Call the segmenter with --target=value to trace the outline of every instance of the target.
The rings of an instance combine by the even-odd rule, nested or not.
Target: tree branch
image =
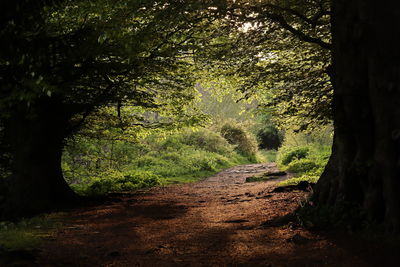
[[[287,22],[283,16],[278,14],[268,13],[266,13],[266,17],[277,23],[283,28],[287,30],[296,36],[301,40],[307,42],[316,44],[325,49],[331,50],[332,46],[330,43],[326,42],[321,39],[314,37],[310,36],[299,30],[295,28]]]

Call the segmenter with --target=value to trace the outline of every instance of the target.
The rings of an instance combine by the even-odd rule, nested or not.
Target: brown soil
[[[267,226],[263,223],[294,211],[307,196],[306,192],[295,192],[271,193],[277,182],[285,177],[264,182],[245,183],[245,177],[276,170],[275,164],[255,164],[235,167],[196,183],[156,188],[146,192],[118,196],[112,201],[94,206],[81,208],[70,212],[66,215],[66,223],[53,239],[48,241],[40,254],[38,261],[38,266],[234,266],[393,266],[393,258],[386,255],[396,255],[396,252],[384,251],[380,245],[370,242],[366,245],[364,240],[355,236],[311,232],[305,229],[288,224],[284,225]]]

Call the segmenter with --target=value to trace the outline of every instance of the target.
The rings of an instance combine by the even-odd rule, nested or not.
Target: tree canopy
[[[217,22],[218,31],[214,31],[209,43],[200,53],[204,55],[203,67],[225,76],[233,75],[240,78],[238,89],[245,93],[246,97],[257,97],[261,104],[272,108],[277,119],[283,124],[291,123],[301,129],[331,122],[332,118],[331,104],[332,94],[332,86],[330,82],[329,71],[331,63],[330,54],[330,7],[328,1],[257,1],[253,3],[249,1],[235,1],[223,9],[224,18]]]
[[[196,48],[194,40],[203,30],[198,25],[207,24],[209,19],[203,15],[197,3],[185,3],[165,1],[112,1],[41,1],[37,3],[30,1],[18,1],[2,11],[5,15],[0,36],[2,47],[0,54],[2,84],[1,89],[0,114],[2,143],[6,149],[3,157],[6,162],[11,154],[12,184],[6,206],[11,207],[21,206],[39,210],[50,203],[52,198],[62,197],[65,186],[54,186],[53,193],[49,192],[35,196],[43,188],[49,188],[51,180],[62,179],[59,163],[64,140],[83,126],[86,118],[94,112],[105,114],[99,110],[108,106],[114,106],[117,114],[121,119],[129,117],[128,124],[137,125],[146,124],[143,116],[144,108],[151,112],[163,106],[164,116],[171,115],[186,121],[193,119],[193,110],[185,108],[193,98],[193,82],[190,55]],[[58,158],[53,170],[49,170],[50,158]],[[35,188],[30,196],[24,195],[23,191],[30,186]],[[30,199],[38,199],[36,203],[25,205]],[[37,176],[45,176],[42,184]],[[161,122],[170,123],[175,121],[165,119]],[[123,106],[135,106],[137,110],[127,108]],[[34,157],[40,162],[31,162]]]

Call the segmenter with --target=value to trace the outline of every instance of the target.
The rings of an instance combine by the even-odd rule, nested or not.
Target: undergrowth
[[[276,159],[278,165],[280,169],[293,173],[296,176],[292,178],[279,183],[278,186],[296,185],[302,181],[306,181],[310,183],[316,183],[323,171],[328,161],[331,151],[331,144],[332,140],[330,127],[327,127],[320,130],[320,132],[306,133],[298,133],[290,132],[286,134],[284,142],[281,148],[279,148]]]
[[[71,140],[72,144],[68,146],[64,153],[63,160],[63,169],[66,179],[74,190],[82,195],[102,195],[112,192],[128,191],[173,183],[192,182],[209,176],[223,169],[237,165],[264,161],[263,155],[259,154],[253,139],[239,127],[228,126],[225,130],[225,134],[231,130],[236,134],[230,134],[228,139],[223,137],[221,133],[207,129],[189,130],[169,134],[157,133],[149,135],[137,142],[112,141],[112,143],[102,140],[96,140],[84,137],[78,140]]]
[[[152,187],[161,184],[159,176],[147,171],[136,171],[122,172],[114,170],[109,170],[108,172],[102,173],[102,176],[95,177],[87,184],[75,184],[70,186],[77,192],[82,195],[89,195],[93,196],[98,195],[104,195],[111,192],[115,192],[130,191],[138,189],[142,189]]]

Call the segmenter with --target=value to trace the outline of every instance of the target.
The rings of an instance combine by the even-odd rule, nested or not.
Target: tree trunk
[[[368,216],[372,220],[378,223],[383,223],[389,232],[400,232],[400,224],[400,152],[400,50],[396,40],[400,34],[400,29],[397,25],[400,14],[400,3],[393,1],[383,4],[370,1],[354,0],[333,0],[332,9],[333,59],[333,73],[332,80],[334,88],[334,127],[335,133],[332,154],[327,166],[315,189],[314,200],[318,203],[335,207],[342,202],[351,202],[357,204]]]
[[[54,98],[47,97],[38,100],[31,104],[29,108],[24,103],[16,107],[6,127],[7,131],[7,137],[10,143],[13,159],[13,173],[8,182],[8,190],[6,199],[2,206],[3,213],[1,217],[8,218],[14,218],[24,216],[29,216],[40,212],[50,210],[68,205],[78,200],[78,196],[73,192],[64,180],[61,168],[61,158],[65,131],[68,121],[68,117],[61,102]]]

